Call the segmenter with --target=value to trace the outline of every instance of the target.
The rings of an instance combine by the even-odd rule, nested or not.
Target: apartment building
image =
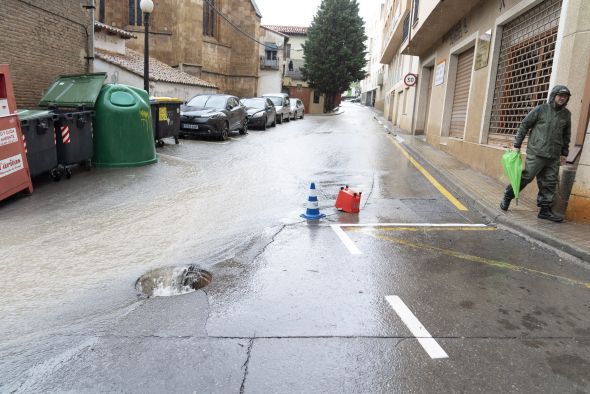
[[[383,65],[382,72],[377,76],[382,83],[384,116],[398,127],[407,130],[415,129],[413,125],[414,108],[416,97],[418,66],[419,62],[418,57],[402,54],[402,47],[409,39],[409,23],[413,10],[413,6],[418,2],[407,0],[386,0],[382,7],[380,15],[380,26],[382,26],[382,36],[379,61]],[[423,129],[416,129],[417,134],[423,133]]]
[[[417,103],[412,131],[424,130],[429,143],[455,156],[477,170],[494,177],[501,177],[500,157],[512,142],[518,127],[525,115],[537,105],[546,101],[549,89],[556,84],[565,84],[572,90],[572,96],[567,108],[572,112],[572,138],[567,166],[561,171],[575,172],[575,176],[561,177],[574,179],[566,215],[568,219],[579,222],[590,222],[590,149],[584,141],[587,134],[590,102],[590,2],[585,0],[412,0],[412,12],[407,25],[408,39],[401,46],[402,53],[419,57]],[[571,185],[561,183],[561,192],[567,195]],[[532,186],[527,192],[531,195],[536,192]]]
[[[259,46],[260,70],[257,91],[257,97],[265,94],[281,92],[282,88],[282,78],[285,67],[285,48],[288,43],[289,37],[282,33],[274,31],[261,25],[259,41],[265,44]]]
[[[385,66],[380,62],[382,55],[382,43],[383,33],[382,16],[385,4],[381,4],[375,11],[365,25],[366,29],[367,40],[366,44],[367,48],[366,58],[367,62],[365,69],[367,76],[360,84],[361,90],[361,103],[367,106],[371,106],[381,111],[384,111],[384,90],[383,90]]]

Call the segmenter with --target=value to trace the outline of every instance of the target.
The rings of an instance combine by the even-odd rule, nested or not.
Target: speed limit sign
[[[407,73],[404,78],[404,82],[407,87],[411,87],[416,85],[418,77],[417,75],[412,73]]]

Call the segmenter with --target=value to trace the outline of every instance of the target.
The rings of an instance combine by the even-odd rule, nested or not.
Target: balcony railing
[[[284,76],[297,80],[301,80],[303,79],[303,75],[302,74],[301,69],[304,65],[304,61],[299,59],[291,59],[290,62],[293,62],[292,67],[289,66],[289,62],[286,63]]]
[[[264,56],[260,56],[260,65],[261,69],[264,69],[279,70],[279,59],[268,59]]]

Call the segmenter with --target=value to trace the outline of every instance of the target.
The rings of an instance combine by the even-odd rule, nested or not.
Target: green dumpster
[[[96,114],[94,129],[95,127],[93,165],[100,167],[133,167],[151,164],[157,162],[150,116],[150,104],[148,95],[144,90],[125,85],[115,84],[107,84],[102,87],[95,106]]]

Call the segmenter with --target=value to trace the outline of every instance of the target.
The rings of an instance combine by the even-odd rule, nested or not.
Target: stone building
[[[41,1],[0,0],[0,63],[9,64],[18,108],[36,106],[46,90],[56,77],[62,74],[82,74],[88,72],[90,68],[91,39],[93,28],[91,13],[84,5],[91,2],[76,0],[49,0]]]
[[[202,79],[218,87],[220,92],[228,93],[240,96],[252,96],[256,94],[259,66],[258,43],[261,15],[254,0],[196,0],[190,1],[158,0],[150,17],[150,55],[163,62],[184,72]],[[107,25],[124,29],[138,36],[138,39],[128,43],[128,48],[143,54],[144,30],[141,10],[139,6],[140,0],[97,0],[97,20]]]
[[[406,0],[401,2],[414,9],[407,26],[409,38],[401,47],[402,52],[420,57],[418,96],[413,131],[424,130],[428,143],[455,156],[472,167],[497,179],[503,174],[499,161],[507,146],[511,145],[518,126],[527,113],[537,105],[546,101],[548,90],[556,84],[566,84],[573,93],[567,108],[572,112],[572,135],[568,165],[562,168],[562,179],[574,179],[573,188],[570,196],[569,191],[572,185],[562,182],[560,192],[569,202],[566,214],[568,219],[580,222],[590,222],[590,148],[583,142],[588,133],[588,121],[590,106],[590,2],[586,0],[444,0]],[[536,193],[535,184],[524,190],[531,196]]]

